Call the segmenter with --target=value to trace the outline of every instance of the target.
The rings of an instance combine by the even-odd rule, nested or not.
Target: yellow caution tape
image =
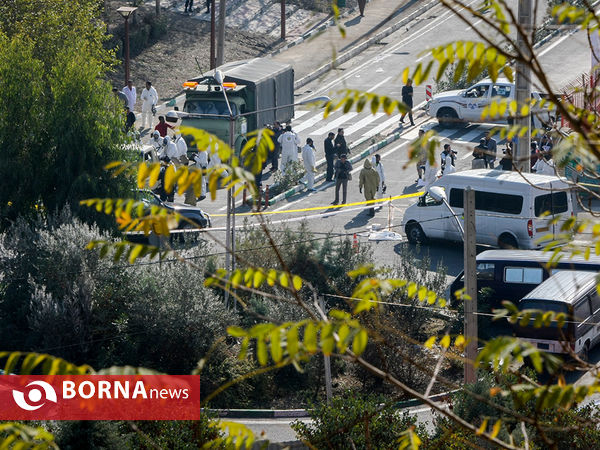
[[[407,194],[391,197],[358,202],[334,205],[320,206],[315,207],[298,209],[277,211],[265,211],[241,213],[236,213],[236,216],[272,215],[277,214],[285,214],[290,213],[314,211],[339,208],[361,205],[366,205],[385,202],[389,202],[393,200],[416,197],[423,195],[423,192],[417,192],[415,193]],[[211,217],[225,217],[227,214],[211,214]]]

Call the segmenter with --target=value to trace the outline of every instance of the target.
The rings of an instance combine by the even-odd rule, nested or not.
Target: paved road
[[[454,39],[474,39],[473,30],[458,21],[442,8],[434,8],[420,20],[408,27],[391,35],[380,45],[372,47],[356,58],[300,90],[299,99],[326,94],[334,97],[340,89],[359,89],[399,98],[401,87],[400,74],[402,67],[413,66],[427,46],[442,43],[447,35]],[[324,120],[320,111],[299,109],[293,123],[303,140],[311,136],[317,144],[319,158],[323,157],[322,142],[328,132],[344,126],[348,142],[379,137],[397,129],[398,118],[366,113],[343,115],[337,112]],[[405,208],[415,200],[409,199],[395,201],[392,208],[385,207],[372,219],[359,207],[350,207],[339,210],[330,209],[314,213],[288,213],[268,217],[274,223],[295,223],[299,220],[307,220],[310,228],[317,232],[331,231],[350,234],[359,233],[374,223],[385,225],[390,221],[397,231]],[[590,56],[584,33],[568,33],[549,42],[537,52],[549,74],[552,85],[558,88],[588,68]],[[371,245],[380,264],[396,264],[402,250],[407,247],[418,255],[430,255],[432,271],[440,263],[446,266],[449,275],[455,275],[462,270],[462,250],[460,246],[439,244],[425,245],[418,249],[404,242],[370,242],[359,236],[360,245]],[[408,165],[407,151],[409,144],[417,135],[417,127],[404,129],[400,139],[380,151],[385,166],[388,194],[393,195],[416,192],[416,169]],[[454,129],[435,128],[459,153],[457,164],[458,171],[470,168],[470,154],[472,148],[492,125],[468,125]],[[334,195],[332,183],[318,183],[316,193],[301,193],[271,207],[270,211],[285,211],[330,204]],[[240,420],[248,425],[258,434],[265,429],[267,439],[278,442],[295,439],[286,419]],[[212,214],[224,214],[221,192],[219,202],[203,205]],[[431,425],[431,414],[428,408],[421,407],[414,410],[421,421]],[[360,201],[364,198],[358,192],[357,181],[353,181],[349,193],[348,202]],[[417,125],[429,124],[433,127],[436,123],[418,112]],[[424,85],[415,89],[416,105],[424,100]],[[223,227],[225,218],[215,216],[213,222],[214,227]],[[569,382],[577,381],[582,374],[571,374]],[[594,362],[600,360],[600,351],[593,353]],[[362,164],[356,164],[354,174],[360,170]],[[580,382],[591,379],[590,375],[585,375]],[[267,177],[263,183],[268,184],[273,181]],[[243,206],[238,212],[246,211]]]

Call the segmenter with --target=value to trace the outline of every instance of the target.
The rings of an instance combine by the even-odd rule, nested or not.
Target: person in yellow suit
[[[363,193],[363,188],[366,201],[373,200],[378,189],[379,188],[380,180],[379,174],[373,168],[370,160],[366,159],[364,163],[363,168],[359,175],[359,191]],[[375,214],[375,208],[373,207],[369,209],[368,214],[373,217]]]

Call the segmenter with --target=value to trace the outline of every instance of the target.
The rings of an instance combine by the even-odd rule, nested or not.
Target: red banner
[[[0,379],[0,420],[198,420],[200,416],[200,376],[151,375],[111,376],[96,375],[84,376],[36,376],[2,375]]]

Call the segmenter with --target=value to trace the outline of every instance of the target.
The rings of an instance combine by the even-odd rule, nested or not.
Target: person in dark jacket
[[[136,118],[135,114],[131,111],[130,111],[129,107],[125,107],[126,113],[126,117],[125,132],[129,132],[133,126],[136,120]]]
[[[337,205],[339,202],[339,191],[341,186],[343,189],[343,199],[342,204],[346,204],[347,194],[347,186],[350,176],[352,170],[352,166],[347,159],[346,154],[341,154],[339,160],[335,164],[336,187],[335,192],[335,199],[332,205]]]
[[[334,167],[336,152],[334,141],[335,134],[332,132],[330,132],[324,142],[324,150],[327,164],[326,175],[326,181],[333,181]]]
[[[401,95],[402,97],[402,102],[408,107],[408,111],[402,114],[400,118],[400,122],[404,124],[404,117],[408,114],[410,120],[411,126],[415,126],[412,113],[413,103],[413,93],[412,80],[408,78],[406,85],[402,87]]]
[[[338,131],[337,135],[335,138],[335,142],[334,140],[336,151],[339,158],[343,154],[347,155],[349,153],[344,135],[344,131],[343,128],[339,128]]]
[[[279,167],[279,159],[281,152],[281,144],[277,141],[283,132],[280,122],[276,121],[273,126],[273,131],[274,133],[272,139],[273,139],[274,147],[270,157],[271,162],[271,166],[270,171],[273,172],[277,171]]]

